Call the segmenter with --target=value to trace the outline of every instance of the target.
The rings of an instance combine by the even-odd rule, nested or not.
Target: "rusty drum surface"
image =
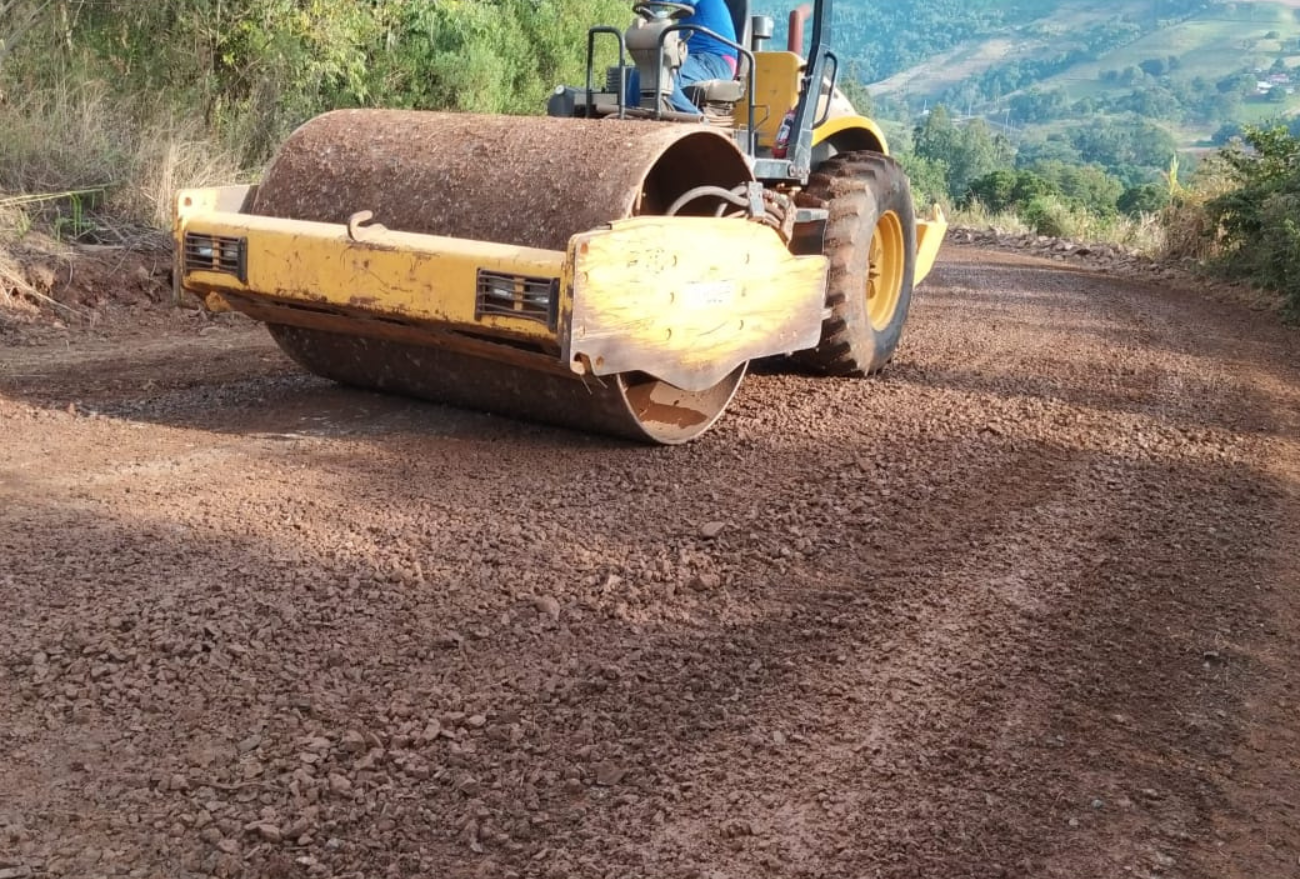
[[[283,350],[309,371],[352,386],[416,397],[443,404],[556,425],[586,432],[606,434],[644,442],[679,444],[700,435],[718,419],[741,383],[746,369],[743,365],[712,388],[693,394],[645,376],[623,375],[582,379],[534,370],[449,349],[294,326],[272,324],[271,333]]]
[[[681,193],[704,184],[730,188],[752,178],[743,154],[725,134],[706,127],[676,123],[493,116],[418,111],[344,110],[325,114],[303,125],[288,139],[267,170],[250,212],[261,215],[341,224],[358,211],[372,211],[375,222],[392,229],[563,251],[572,235],[624,217],[661,214]],[[273,337],[293,359],[312,372],[351,385],[407,394],[451,405],[658,443],[682,443],[703,432],[720,416],[744,377],[743,366],[709,390],[691,394],[642,374],[593,379],[535,370],[438,347],[433,335],[428,346],[299,326],[271,325]]]
[[[343,224],[352,213],[370,209],[375,221],[393,230],[442,235],[563,251],[571,235],[628,216],[661,214],[679,194],[705,183],[730,187],[751,178],[742,153],[726,135],[703,126],[635,121],[493,116],[418,111],[344,110],[325,114],[303,125],[288,139],[267,170],[252,209],[254,214]]]

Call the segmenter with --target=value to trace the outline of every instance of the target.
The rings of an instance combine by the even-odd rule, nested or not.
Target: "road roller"
[[[791,11],[787,47],[772,49],[773,20],[750,14],[748,0],[729,0],[737,40],[706,31],[738,51],[735,79],[692,83],[687,91],[699,114],[674,110],[667,99],[694,32],[687,3],[639,2],[629,27],[593,26],[588,33],[586,85],[557,85],[543,115],[516,116],[377,109],[338,109],[308,120],[285,140],[255,185],[181,190],[175,203],[176,295],[192,294],[213,311],[235,310],[264,323],[279,346],[302,368],[343,384],[654,444],[681,444],[700,436],[721,417],[753,362],[776,363],[811,374],[868,377],[887,365],[899,344],[915,286],[929,273],[948,224],[936,206],[923,218],[877,124],[857,114],[838,86],[839,60],[829,47],[831,0]],[[641,85],[628,95],[632,70]],[[596,70],[601,42],[607,63]]]

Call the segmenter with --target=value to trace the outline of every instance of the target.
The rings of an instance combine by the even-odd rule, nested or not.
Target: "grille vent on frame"
[[[510,316],[534,320],[553,327],[555,320],[555,310],[558,304],[559,279],[516,275],[479,269],[477,273],[476,316],[497,315]]]
[[[222,273],[234,276],[242,283],[247,283],[247,239],[186,232],[184,239],[184,268],[186,272],[201,271]]]

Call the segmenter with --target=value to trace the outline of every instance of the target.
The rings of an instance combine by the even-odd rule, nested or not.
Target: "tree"
[[[1061,133],[1053,133],[1042,139],[1026,139],[1020,143],[1016,158],[1017,167],[1031,167],[1040,162],[1054,160],[1075,165],[1082,161],[1079,151]]]
[[[1154,77],[1158,77],[1164,75],[1168,68],[1166,59],[1161,58],[1145,59],[1138,65],[1141,70],[1148,75]]]
[[[1156,214],[1170,203],[1170,196],[1168,187],[1153,183],[1145,183],[1125,189],[1117,203],[1118,209],[1127,216],[1138,217],[1144,214]]]
[[[874,102],[872,96],[860,76],[855,65],[852,65],[846,76],[840,78],[838,87],[853,106],[859,115],[868,116],[874,115]]]
[[[968,203],[972,200],[976,200],[990,211],[999,212],[1007,210],[1013,205],[1018,172],[1007,169],[999,169],[972,181],[964,201]]]
[[[1047,121],[1059,117],[1066,108],[1067,100],[1064,90],[1058,89],[1045,90],[1034,87],[1023,93],[1012,97],[1009,104],[1012,117],[1019,121],[1029,123]]]
[[[950,198],[959,198],[965,194],[972,180],[999,168],[1011,167],[1013,155],[1012,147],[1005,137],[995,134],[983,120],[975,119],[960,128],[956,125],[945,107],[937,105],[914,133],[914,150],[918,156],[944,164],[947,170],[946,189]]]
[[[1124,188],[1120,180],[1110,174],[1103,168],[1096,165],[1076,165],[1053,161],[1037,164],[1033,170],[1046,181],[1069,204],[1101,216],[1114,215],[1117,201]]]
[[[960,140],[960,136],[948,110],[943,104],[935,106],[916,129],[914,135],[914,150],[918,155],[928,158],[942,160],[956,152]]]
[[[1242,71],[1222,78],[1216,84],[1216,89],[1222,93],[1233,93],[1243,95],[1253,94],[1256,88],[1257,79],[1253,74],[1247,71]]]
[[[1158,86],[1136,89],[1115,103],[1116,109],[1133,113],[1143,118],[1182,119],[1182,103],[1171,90]]]
[[[914,200],[919,205],[939,203],[949,205],[953,202],[948,190],[948,168],[946,162],[918,155],[913,152],[905,152],[898,155],[900,162],[908,176]]]
[[[1141,119],[1131,119],[1076,126],[1068,132],[1069,141],[1079,153],[1083,161],[1107,168],[1121,176],[1131,176],[1131,172],[1120,172],[1127,166],[1133,169],[1160,169],[1167,165],[1170,157],[1177,152],[1177,143],[1171,134],[1159,126]]]
[[[1119,80],[1122,85],[1128,86],[1132,86],[1141,82],[1145,74],[1139,67],[1133,66],[1128,66],[1119,74]]]
[[[1091,116],[1101,111],[1103,107],[1103,102],[1099,97],[1092,95],[1087,95],[1074,102],[1069,111],[1077,117],[1084,116]]]
[[[1242,136],[1242,127],[1241,123],[1235,122],[1225,122],[1217,129],[1211,137],[1211,143],[1216,146],[1226,146],[1233,138]]]
[[[1000,169],[980,177],[971,183],[966,200],[977,200],[988,209],[995,212],[1022,210],[1037,199],[1058,194],[1059,190],[1051,181],[1032,171]]]
[[[56,71],[74,70],[80,79],[104,81],[123,97],[163,95],[183,111],[196,107],[206,123],[246,147],[245,162],[260,163],[291,128],[321,111],[339,107],[376,105],[533,114],[543,112],[548,91],[560,82],[580,83],[585,72],[587,27],[594,24],[626,24],[626,0],[369,0],[357,4],[309,0],[0,0],[0,53],[15,51],[6,70],[13,91],[38,88]],[[34,27],[30,40],[14,40]]]

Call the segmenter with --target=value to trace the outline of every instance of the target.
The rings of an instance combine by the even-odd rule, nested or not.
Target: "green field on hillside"
[[[871,93],[888,95],[901,92],[915,96],[936,96],[944,90],[970,77],[1002,64],[1041,57],[1059,51],[1074,40],[1075,35],[1099,24],[1117,18],[1138,17],[1151,5],[1145,0],[1120,0],[1116,2],[1101,0],[1075,0],[1075,2],[1058,2],[1053,8],[1040,10],[1042,16],[1020,19],[1020,24],[1010,25],[965,41],[914,66],[871,84]]]
[[[1096,80],[1104,70],[1137,65],[1149,58],[1172,56],[1179,57],[1186,74],[1217,78],[1248,65],[1266,68],[1283,52],[1284,39],[1266,38],[1267,34],[1275,31],[1291,38],[1292,46],[1300,36],[1300,22],[1297,18],[1297,10],[1270,4],[1250,4],[1251,17],[1231,18],[1218,9],[1196,18],[1160,30],[1104,55],[1098,61],[1075,66],[1066,74],[1046,80],[1045,85],[1057,81],[1068,84],[1082,80]]]
[[[868,86],[871,93],[889,107],[916,109],[944,101],[957,112],[1015,121],[1010,111],[1017,97],[1030,91],[1060,94],[1053,121],[1127,113],[1150,116],[1190,144],[1204,139],[1226,122],[1250,122],[1300,113],[1300,2],[1209,2],[1199,5],[1164,6],[1151,0],[1117,3],[1078,1],[1058,3],[1043,16],[986,32]],[[1216,86],[1227,78],[1266,77],[1279,61],[1289,69],[1290,81],[1276,84],[1285,101],[1254,94],[1250,82],[1233,90],[1235,100],[1212,106]],[[1171,91],[1187,102],[1202,104],[1181,118],[1159,118]],[[1047,119],[1025,116],[1020,125],[1041,132]],[[1139,72],[1143,66],[1168,66],[1157,74]],[[1072,115],[1067,110],[1082,99],[1091,99]]]

